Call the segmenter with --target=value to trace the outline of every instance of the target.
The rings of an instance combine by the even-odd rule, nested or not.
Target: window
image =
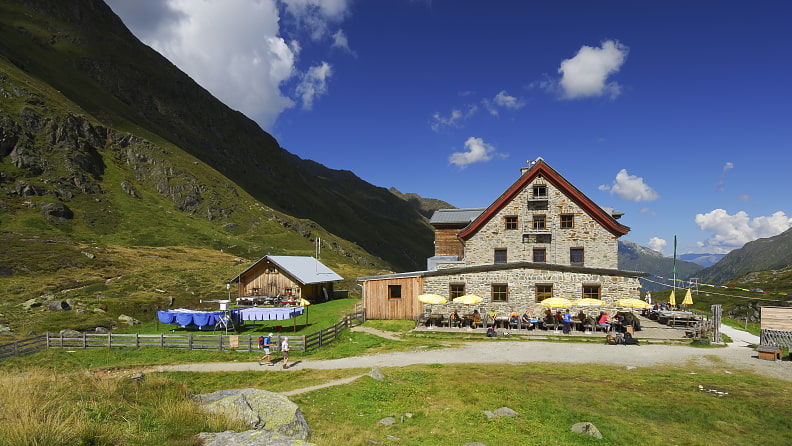
[[[401,296],[401,292],[402,286],[400,285],[388,285],[388,298],[391,299],[399,299],[403,296]]]
[[[450,301],[457,297],[461,297],[461,296],[465,295],[465,283],[450,283],[449,286],[449,293]]]
[[[532,229],[535,230],[545,230],[546,228],[546,216],[541,214],[536,214],[534,215],[533,216],[532,225]]]
[[[507,263],[507,249],[503,248],[499,249],[495,249],[494,252],[494,263]]]
[[[535,284],[536,294],[536,302],[540,302],[548,298],[553,297],[553,284]]]
[[[533,251],[533,262],[540,263],[544,263],[547,261],[546,256],[546,248],[534,248]]]
[[[547,198],[547,189],[546,185],[534,185],[532,189],[532,193],[533,198]]]
[[[508,284],[492,284],[492,299],[491,297],[492,302],[508,302]]]
[[[523,234],[523,243],[533,243],[550,244],[552,241],[552,235],[548,233],[539,233],[535,234]]]
[[[570,248],[570,264],[580,266],[584,264],[584,248]]]
[[[600,285],[583,285],[582,292],[582,297],[585,298],[600,299]]]
[[[564,214],[560,215],[560,228],[565,229],[569,229],[574,227],[574,215],[570,214]]]
[[[507,216],[504,218],[505,224],[505,229],[510,230],[514,230],[518,229],[518,217],[516,216]]]

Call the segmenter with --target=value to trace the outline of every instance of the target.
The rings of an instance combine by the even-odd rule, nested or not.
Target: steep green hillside
[[[759,239],[745,244],[742,248],[732,251],[716,264],[701,271],[700,276],[702,282],[717,284],[726,282],[755,271],[780,270],[792,264],[792,228],[783,233],[773,237]]]
[[[290,216],[313,221],[342,238],[352,241],[369,252],[387,261],[394,270],[420,269],[432,252],[433,233],[426,220],[407,203],[382,188],[366,183],[351,172],[332,170],[284,151],[274,139],[251,120],[221,103],[160,55],[138,41],[104,3],[98,0],[67,2],[52,0],[31,0],[23,2],[0,1],[0,55],[4,56],[4,74],[16,68],[31,78],[19,80],[22,85],[40,81],[34,102],[58,114],[68,113],[95,118],[111,138],[116,133],[134,135],[134,141],[144,140],[164,150],[164,160],[176,155],[197,164],[206,164],[266,206]],[[216,187],[196,174],[196,186],[207,191]],[[14,149],[7,137],[0,150],[4,158]],[[56,92],[69,101],[55,104],[47,97]],[[15,121],[21,111],[18,105],[5,113]],[[33,173],[6,170],[6,179]],[[221,218],[215,211],[210,217]]]

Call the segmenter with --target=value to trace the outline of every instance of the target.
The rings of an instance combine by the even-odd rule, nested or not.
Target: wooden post
[[[161,347],[165,347],[164,334],[165,333],[160,333],[160,337],[161,339],[160,341]]]
[[[82,345],[83,349],[87,349],[87,335],[86,333],[82,333]]]
[[[188,336],[188,349],[190,352],[193,348],[193,333],[189,333]]]

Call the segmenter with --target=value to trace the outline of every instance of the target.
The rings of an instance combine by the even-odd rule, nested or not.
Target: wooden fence
[[[258,335],[197,334],[193,333],[183,334],[112,334],[92,334],[84,333],[76,336],[53,333],[46,333],[41,335],[0,345],[0,360],[14,356],[22,356],[40,351],[47,348],[82,349],[164,347],[191,350],[227,350],[252,351],[258,349]],[[305,351],[332,343],[342,332],[365,321],[363,312],[359,311],[344,316],[340,322],[312,334],[299,336],[286,336],[278,334],[273,340],[278,351],[282,340],[287,337],[292,350]]]

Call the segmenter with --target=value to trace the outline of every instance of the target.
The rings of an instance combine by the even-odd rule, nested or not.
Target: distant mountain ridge
[[[618,265],[619,269],[630,271],[639,271],[662,277],[672,277],[674,268],[674,259],[671,257],[665,257],[662,253],[626,240],[619,240]],[[679,279],[687,279],[701,271],[704,267],[700,265],[682,260],[677,259],[676,264],[676,277]],[[662,285],[648,281],[650,280],[657,280],[650,277],[648,280],[642,280],[643,291],[658,291],[668,288]]]
[[[708,267],[712,266],[718,262],[727,255],[725,254],[707,254],[689,253],[687,254],[683,254],[678,256],[679,259],[690,262],[695,263],[704,267]]]

